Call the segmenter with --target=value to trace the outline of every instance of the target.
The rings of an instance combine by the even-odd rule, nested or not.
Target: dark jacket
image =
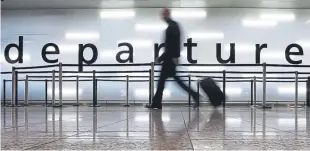
[[[168,26],[166,30],[165,37],[165,49],[164,53],[160,56],[158,61],[162,61],[166,62],[166,61],[170,62],[172,59],[173,58],[178,58],[180,57],[181,37],[180,29],[179,28],[178,23],[172,20],[169,20],[168,22]]]

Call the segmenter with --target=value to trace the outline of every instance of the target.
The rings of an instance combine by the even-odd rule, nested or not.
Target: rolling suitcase
[[[220,88],[213,79],[209,77],[205,77],[204,79],[200,81],[200,85],[203,90],[207,95],[208,96],[211,103],[214,107],[218,107],[218,106],[222,105],[223,101],[227,98],[226,97]]]

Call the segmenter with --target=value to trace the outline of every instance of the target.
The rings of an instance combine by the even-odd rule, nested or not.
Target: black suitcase
[[[213,79],[209,77],[205,77],[204,79],[200,81],[200,85],[203,90],[207,95],[208,96],[211,103],[214,107],[218,107],[218,106],[222,105],[223,101],[225,101],[226,97],[220,88]]]

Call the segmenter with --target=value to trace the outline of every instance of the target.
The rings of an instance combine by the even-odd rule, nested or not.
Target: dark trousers
[[[158,80],[157,90],[153,99],[153,103],[156,104],[160,104],[162,101],[163,92],[165,87],[165,83],[166,81],[169,77],[173,77],[177,83],[181,88],[187,92],[193,97],[198,93],[195,92],[189,87],[182,82],[180,78],[176,76],[176,65],[173,64],[172,61],[167,61],[163,63],[162,69],[160,75],[159,82]]]

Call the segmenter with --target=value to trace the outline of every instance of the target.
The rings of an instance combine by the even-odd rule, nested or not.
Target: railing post
[[[96,72],[97,71],[93,70],[93,80],[92,78],[93,84],[93,104],[89,106],[92,107],[99,107],[97,104],[97,83],[96,76]]]
[[[263,64],[263,98],[262,107],[263,109],[267,108],[271,108],[271,106],[267,106],[266,103],[266,99],[267,95],[266,92],[267,94],[266,89],[266,73],[267,75],[266,71],[267,73],[266,68],[267,66],[265,62]]]
[[[307,86],[306,91],[306,103],[307,107],[310,107],[310,76],[308,76],[306,86]]]
[[[200,85],[199,87],[200,80],[198,78],[197,83],[197,92],[199,95],[198,96],[198,100],[200,100]]]
[[[126,104],[123,106],[129,107],[130,106],[129,103],[129,77],[130,76],[126,75]]]
[[[49,80],[45,79],[45,106],[48,106],[48,81]]]
[[[96,102],[96,106],[98,106],[98,79],[96,79],[95,82],[95,94],[96,92],[95,98]]]
[[[298,105],[298,71],[296,71],[295,74],[295,106],[297,109]]]
[[[61,108],[62,104],[62,63],[59,63],[59,105]]]
[[[250,103],[251,107],[254,103],[253,102],[253,79],[251,79],[251,94],[250,92],[251,98],[251,105]]]
[[[298,108],[303,106],[299,106],[298,103],[298,71],[296,71],[295,74],[295,103],[294,108]]]
[[[188,106],[191,106],[191,96],[189,92],[188,95]],[[189,89],[191,86],[191,75],[189,73],[188,78],[189,82],[188,80]]]
[[[226,71],[226,70],[223,70],[223,92],[226,99]],[[223,107],[226,107],[226,100],[225,98],[223,101]]]
[[[6,106],[6,81],[7,80],[3,79],[3,106]]]
[[[55,70],[53,70],[52,73],[52,105],[54,108],[55,104]]]
[[[18,71],[15,70],[15,95],[14,93],[15,97],[15,106],[19,107],[20,105],[18,103]]]
[[[257,93],[256,88],[257,88],[256,85],[256,76],[254,76],[254,99],[253,97],[254,101],[254,105],[256,108],[256,104],[257,100],[256,101],[257,97],[256,99],[257,94],[255,93]]]
[[[154,84],[155,86],[154,81],[154,77],[155,73],[154,70],[154,62],[152,62],[151,65],[151,86],[152,84],[151,89],[151,97],[153,100],[154,96]]]
[[[265,108],[266,106],[266,64],[264,61],[263,66],[263,102],[262,107]]]
[[[79,104],[79,77],[77,74],[76,79],[76,104],[73,106],[79,106],[80,102]]]
[[[24,87],[25,85],[24,92],[24,105],[27,106],[28,106],[28,87],[29,89],[28,82],[28,75],[26,75],[25,83]]]
[[[11,95],[11,106],[14,107],[15,105],[15,85],[16,87],[15,83],[15,79],[16,81],[15,76],[15,67],[12,67],[12,80]]]
[[[152,85],[152,78],[151,69],[149,69],[149,105],[151,105],[152,101],[151,89]]]

